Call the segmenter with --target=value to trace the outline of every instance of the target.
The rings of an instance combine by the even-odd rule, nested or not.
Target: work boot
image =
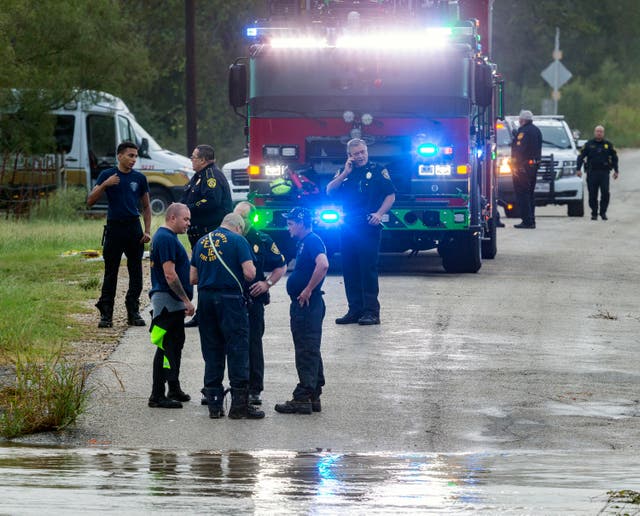
[[[265,417],[265,413],[254,406],[248,403],[248,389],[241,389],[231,388],[232,402],[229,412],[229,419],[260,419]]]
[[[251,405],[262,405],[262,401],[259,393],[249,393],[248,398],[248,403]]]
[[[164,396],[151,396],[148,401],[148,406],[154,408],[163,408],[172,409],[183,408],[182,402],[171,399]]]
[[[358,323],[359,319],[360,319],[360,315],[355,313],[349,312],[347,312],[344,316],[340,317],[335,320],[335,323],[339,325],[352,324]]]
[[[98,326],[100,328],[111,328],[113,325],[112,321],[113,311],[113,305],[101,300],[100,300],[94,305],[100,312],[101,317]]]
[[[311,414],[313,409],[312,403],[309,398],[305,399],[297,399],[293,399],[280,404],[276,404],[275,407],[276,412],[287,414]]]
[[[317,398],[313,398],[311,399],[312,409],[313,412],[321,412],[321,402],[319,397]]]
[[[187,402],[191,400],[191,396],[182,391],[179,381],[169,381],[169,389],[167,395],[168,398],[178,401],[183,402]]]
[[[127,315],[127,319],[128,325],[133,326],[145,326],[146,324],[144,320],[139,312],[139,301],[126,301]]]
[[[225,416],[223,404],[224,402],[225,391],[223,387],[219,388],[208,389],[204,388],[200,391],[203,393],[206,400],[206,404],[208,405],[209,415],[210,419],[217,419]]]

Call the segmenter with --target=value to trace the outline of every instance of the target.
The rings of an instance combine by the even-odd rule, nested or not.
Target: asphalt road
[[[210,420],[198,401],[203,371],[197,330],[189,329],[181,374],[183,386],[195,398],[181,410],[148,409],[153,348],[146,328],[131,328],[110,360],[125,390],[108,367],[99,368],[92,378],[98,387],[89,411],[74,430],[57,438],[62,442],[76,444],[101,443],[124,447],[175,448],[189,450],[314,450],[318,448],[350,452],[400,451],[445,452],[520,450],[620,450],[636,454],[640,435],[640,328],[639,287],[640,151],[621,152],[621,177],[612,184],[612,201],[607,222],[585,218],[567,218],[566,207],[538,208],[536,230],[517,230],[511,226],[520,220],[504,219],[508,226],[498,232],[498,254],[495,260],[485,261],[478,274],[454,275],[445,274],[434,250],[416,257],[398,256],[383,257],[381,267],[382,325],[373,327],[335,326],[334,319],[344,313],[346,306],[340,272],[331,273],[325,284],[327,309],[322,347],[327,383],[322,400],[323,412],[309,416],[277,414],[272,405],[289,398],[296,381],[292,343],[288,326],[288,300],[281,284],[274,289],[272,305],[267,306],[265,420]]]

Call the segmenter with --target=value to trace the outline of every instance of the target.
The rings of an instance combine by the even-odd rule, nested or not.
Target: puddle
[[[107,448],[68,448],[0,446],[0,483],[3,487],[0,512],[14,514],[160,513],[291,514],[458,514],[483,512],[487,514],[596,514],[607,505],[607,491],[625,489],[640,490],[640,473],[636,460],[622,454],[607,452],[574,454],[566,453],[366,454],[269,452],[174,452],[151,450],[122,450]]]

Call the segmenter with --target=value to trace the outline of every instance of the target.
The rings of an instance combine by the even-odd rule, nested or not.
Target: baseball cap
[[[302,223],[307,226],[311,225],[312,220],[312,216],[310,211],[306,208],[300,207],[295,207],[284,215],[287,220],[294,220],[295,222]]]

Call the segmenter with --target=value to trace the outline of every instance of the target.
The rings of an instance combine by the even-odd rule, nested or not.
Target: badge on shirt
[[[517,139],[520,140],[524,138],[524,133],[520,133],[517,135]]]
[[[259,247],[256,243],[253,247],[253,250],[255,254],[258,254],[259,250]]]
[[[383,169],[381,173],[384,179],[390,180],[390,176],[387,170],[385,169]]]
[[[367,180],[369,180],[373,177],[372,176],[371,172],[367,172],[365,176]]]
[[[132,182],[129,184],[132,191],[135,192],[137,191],[138,187],[138,183],[134,182]]]
[[[604,144],[604,148],[607,149],[608,149],[608,144]]]
[[[214,189],[216,186],[217,182],[215,178],[209,178],[207,181],[207,186],[212,189]]]

